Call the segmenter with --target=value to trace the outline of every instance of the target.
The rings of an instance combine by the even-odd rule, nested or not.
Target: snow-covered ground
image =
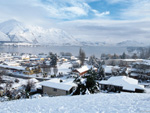
[[[62,64],[61,65],[57,64],[58,69],[58,73],[56,74],[60,73],[65,74],[69,74],[67,73],[71,72],[71,69],[68,68],[72,67],[72,64],[68,62],[66,62]]]
[[[101,93],[101,94],[88,95],[80,96],[71,96],[51,97],[44,97],[37,99],[32,99],[18,100],[7,102],[1,102],[0,105],[0,113],[46,113],[137,113],[146,112],[144,113],[150,112],[150,106],[149,108],[150,102],[150,95],[145,93],[145,94],[126,93],[116,94],[105,94]]]

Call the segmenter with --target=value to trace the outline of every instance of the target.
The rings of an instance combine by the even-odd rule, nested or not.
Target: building
[[[72,93],[75,89],[77,86],[77,84],[73,83],[73,79],[69,79],[63,80],[56,78],[54,79],[53,79],[46,81],[40,83],[41,86],[42,84],[42,88],[43,94],[46,94],[50,96],[59,96],[68,95]]]
[[[87,73],[92,67],[93,66],[83,66],[81,67],[74,70],[73,69],[73,73],[74,73],[81,76]]]
[[[105,64],[107,65],[111,65],[116,66],[114,65],[126,66],[127,67],[136,62],[141,62],[144,60],[142,59],[107,59],[109,60],[105,60]]]
[[[107,80],[103,80],[99,82],[100,85],[102,90],[106,90],[112,92],[119,92],[121,91],[126,92],[130,92],[143,93],[144,91],[144,87],[143,85],[139,85],[138,82],[138,80],[125,76],[114,76],[116,77],[112,77]]]
[[[119,72],[120,69],[122,69],[118,66],[116,66],[104,65],[103,68],[106,76],[110,76],[114,73],[112,72]]]
[[[130,73],[130,77],[143,80],[143,81],[148,80],[149,82],[150,78],[150,60],[143,60],[143,62],[137,62],[132,65],[132,68]]]
[[[19,66],[14,66],[4,65],[0,64],[0,71],[8,71],[9,72],[10,71],[15,72],[19,72],[20,73],[24,71],[25,71],[25,67]]]

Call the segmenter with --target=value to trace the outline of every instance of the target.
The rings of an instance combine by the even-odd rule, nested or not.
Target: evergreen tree
[[[113,59],[117,59],[118,57],[114,52]]]
[[[87,89],[90,93],[94,93],[98,91],[98,84],[96,82],[96,77],[97,73],[93,70],[91,68],[90,72],[89,70],[87,75],[83,77],[85,80],[82,84],[81,79],[82,78],[78,77],[75,79],[75,84],[76,82],[78,86],[76,90],[73,95],[80,95],[78,94],[82,95],[86,94]]]
[[[50,57],[51,61],[50,62],[50,66],[55,67],[57,64],[57,54],[50,53]]]
[[[126,59],[126,55],[124,51],[121,57],[122,59]]]
[[[105,72],[103,67],[101,65],[98,70],[98,73],[97,80],[101,80],[105,79]]]
[[[137,59],[138,57],[136,53],[134,53],[132,57],[133,59]]]
[[[84,51],[80,48],[79,53],[79,59],[81,63],[80,67],[81,66],[84,65],[85,56],[86,56]]]

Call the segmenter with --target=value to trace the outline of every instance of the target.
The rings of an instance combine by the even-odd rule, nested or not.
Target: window
[[[53,91],[57,92],[57,89],[54,88]]]

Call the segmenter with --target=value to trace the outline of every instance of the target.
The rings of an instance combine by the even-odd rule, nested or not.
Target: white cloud
[[[148,20],[150,17],[150,0],[107,0],[109,4],[122,3],[126,3],[131,4],[126,9],[122,10],[121,11],[121,18],[128,20],[129,21],[117,20],[102,20],[102,18],[111,13],[111,11],[105,11],[101,13],[88,5],[89,2],[97,1],[99,0],[49,0],[45,3],[44,3],[39,0],[1,0],[0,3],[0,17],[1,15],[0,21],[2,21],[14,18],[23,22],[31,23],[36,24],[42,24],[42,25],[50,28],[51,27],[57,27],[61,28],[65,30],[71,34],[76,38],[78,38],[90,40],[106,41],[117,42],[125,40],[131,40],[129,39],[136,40],[150,42],[150,31],[149,33],[150,25],[150,21]],[[88,20],[77,20],[78,18],[83,17],[87,17],[92,13],[93,18]],[[63,22],[63,19],[67,19],[70,21]],[[72,19],[76,21],[71,21]],[[133,20],[135,21],[130,21]]]
[[[81,8],[79,7],[64,7],[66,8],[62,8],[61,11],[66,13],[68,12],[72,13],[71,12],[75,13],[73,14],[79,16],[81,15],[84,16],[82,15],[87,15],[87,12]]]
[[[122,10],[122,15],[121,13],[122,18],[129,19],[141,19],[150,18],[150,0],[134,0],[130,3],[132,4],[126,9]]]
[[[0,21],[2,21],[14,18],[21,21],[31,23],[40,23],[48,21],[52,23],[53,25],[53,21],[58,21],[69,20],[81,18],[88,18],[91,14],[92,16],[92,18],[99,17],[104,17],[104,16],[109,14],[109,11],[107,11],[100,13],[96,10],[89,6],[91,5],[87,4],[90,2],[99,1],[97,0],[56,0],[58,1],[52,0],[12,0],[2,0],[4,1],[0,1],[0,12],[1,16]]]
[[[126,5],[126,8],[121,9],[120,12],[120,18],[130,20],[134,19],[135,20],[139,19],[150,18],[150,0],[104,0],[106,1],[110,4],[118,4],[118,6],[120,5],[124,6],[122,5]]]
[[[80,17],[86,17],[86,16],[88,17],[91,12],[96,16],[100,16],[98,11],[93,9],[89,6],[87,2],[93,2],[93,0],[87,0],[89,1],[81,0],[57,0],[57,2],[55,2],[52,0],[46,0],[45,2],[41,2],[43,3],[39,5],[48,11],[47,12],[49,16],[50,17],[58,19],[68,19],[68,20],[72,19],[76,19]],[[103,14],[102,16],[104,16]]]
[[[150,28],[150,21],[148,20],[129,21],[117,20],[103,20],[97,19],[99,20],[79,20],[67,22],[62,23],[59,25],[63,27],[61,28],[64,29],[75,37],[83,40],[98,41],[105,41],[109,43],[115,43],[126,40],[135,40],[140,42],[149,43],[150,43],[150,32],[148,31]]]
[[[106,16],[104,15],[109,15],[111,13],[108,11],[100,13],[96,11],[94,11],[96,16],[99,17]]]

